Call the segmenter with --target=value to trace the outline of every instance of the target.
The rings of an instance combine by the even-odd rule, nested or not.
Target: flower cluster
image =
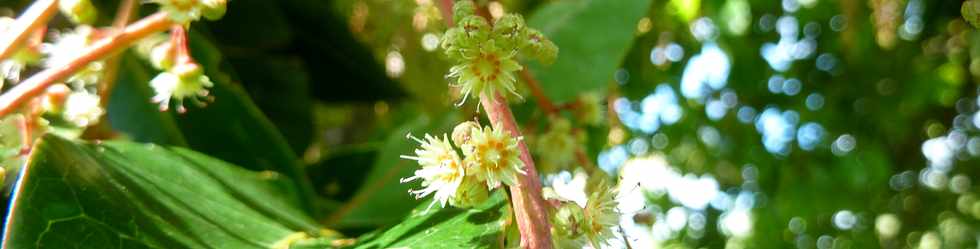
[[[456,3],[454,7],[454,20],[456,26],[446,31],[442,41],[442,47],[449,58],[460,63],[451,68],[448,77],[456,79],[455,87],[459,87],[463,94],[461,104],[471,95],[477,97],[481,95],[491,96],[499,92],[506,92],[517,96],[514,83],[516,79],[513,73],[523,68],[516,60],[518,53],[529,55],[547,63],[553,60],[557,54],[557,47],[538,31],[527,27],[522,17],[517,14],[505,14],[491,24],[485,18],[475,15],[475,7],[472,1],[467,0]]]
[[[594,181],[588,198],[584,206],[560,196],[553,191],[545,190],[545,195],[557,204],[550,214],[550,220],[552,224],[552,239],[557,248],[581,248],[586,244],[590,244],[592,248],[600,248],[615,236],[611,229],[618,224],[620,215],[616,207],[618,205],[614,197],[618,193],[604,180]]]
[[[524,164],[520,159],[517,145],[520,138],[515,138],[504,132],[488,127],[481,127],[477,123],[470,121],[459,125],[453,130],[452,140],[463,153],[462,158],[445,134],[440,138],[426,134],[423,140],[409,135],[422,146],[415,150],[415,156],[401,156],[403,158],[417,161],[421,168],[410,177],[402,179],[403,183],[416,180],[422,180],[422,189],[409,191],[418,199],[433,194],[435,199],[429,207],[438,202],[443,208],[447,203],[457,207],[471,207],[484,201],[489,196],[489,191],[503,184],[512,185],[516,183],[518,174],[526,174],[523,170]]]
[[[150,2],[159,4],[161,10],[169,14],[170,19],[177,23],[186,25],[193,21],[196,21],[203,17],[209,20],[216,20],[221,18],[226,12],[226,8],[227,0],[150,0]]]

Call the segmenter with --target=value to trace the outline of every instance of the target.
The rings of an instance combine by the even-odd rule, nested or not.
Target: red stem
[[[12,112],[22,103],[40,94],[49,86],[70,76],[90,63],[104,58],[112,53],[129,46],[136,41],[152,34],[163,31],[172,24],[166,13],[161,12],[147,17],[127,27],[121,32],[99,40],[90,46],[80,55],[65,65],[58,65],[44,70],[23,81],[7,92],[0,96],[0,117]]]
[[[525,142],[520,139],[519,148],[521,153],[520,157],[525,165],[526,175],[519,175],[517,183],[509,189],[511,193],[512,203],[519,229],[521,233],[521,248],[553,248],[551,242],[550,225],[548,217],[549,212],[542,197],[541,192],[542,187],[532,158]],[[492,97],[481,94],[480,99],[493,128],[508,131],[512,137],[521,137],[520,130],[506,101],[501,94],[497,93]]]

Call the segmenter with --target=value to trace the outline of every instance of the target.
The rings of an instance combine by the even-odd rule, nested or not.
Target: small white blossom
[[[65,107],[63,115],[64,119],[74,124],[79,127],[85,127],[97,123],[100,117],[104,114],[104,110],[100,106],[100,99],[98,95],[92,94],[85,92],[76,92],[69,95],[66,100]]]
[[[84,54],[89,45],[93,42],[94,38],[93,28],[85,25],[80,25],[73,31],[54,34],[55,39],[55,43],[46,43],[41,45],[41,50],[47,57],[44,62],[44,66],[48,68],[60,67],[68,64],[75,60],[80,55]],[[69,83],[76,88],[83,88],[90,85],[96,84],[100,79],[104,65],[102,61],[91,62],[87,67],[80,70],[66,80],[66,83]]]
[[[170,70],[159,74],[151,80],[150,84],[157,94],[151,99],[155,103],[159,103],[161,112],[169,109],[170,99],[175,99],[177,103],[178,112],[182,113],[187,110],[183,105],[183,100],[188,99],[203,106],[204,101],[211,101],[207,98],[209,94],[208,88],[213,86],[211,80],[205,75],[197,64],[191,63],[185,63],[175,66]]]
[[[220,19],[224,15],[226,8],[227,0],[148,0],[151,2],[159,4],[161,11],[168,13],[170,19],[177,23],[184,24],[188,24],[193,21],[197,21],[202,17],[212,20]]]
[[[402,179],[402,183],[421,179],[423,188],[409,191],[417,198],[421,198],[434,193],[435,201],[430,204],[426,211],[438,201],[443,208],[449,201],[453,199],[464,178],[465,173],[462,161],[457,153],[449,143],[447,136],[443,135],[442,139],[426,134],[423,140],[413,137],[409,134],[409,138],[413,139],[421,144],[421,148],[415,150],[416,156],[400,156],[403,158],[417,161],[421,168],[415,171],[414,176]]]

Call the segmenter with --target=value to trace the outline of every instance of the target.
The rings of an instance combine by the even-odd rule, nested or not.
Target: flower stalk
[[[522,140],[518,142],[520,157],[524,164],[526,174],[518,175],[518,180],[514,186],[510,188],[512,204],[521,235],[521,248],[553,248],[551,241],[551,227],[548,217],[548,210],[541,193],[542,186],[540,181],[532,158],[525,142]],[[521,133],[512,113],[504,97],[499,92],[491,96],[481,94],[480,99],[491,125],[496,129],[500,129],[509,132],[511,136],[520,137]]]
[[[65,79],[94,61],[100,60],[120,50],[149,35],[164,31],[170,27],[173,23],[166,14],[161,12],[146,17],[128,26],[120,32],[101,39],[97,41],[89,47],[81,54],[68,62],[44,70],[23,81],[9,91],[0,96],[0,116],[4,116],[12,112],[24,102],[43,93],[46,88],[52,84]]]

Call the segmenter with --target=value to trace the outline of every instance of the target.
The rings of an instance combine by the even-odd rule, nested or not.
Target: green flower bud
[[[469,0],[457,1],[453,6],[453,20],[458,24],[466,17],[475,15],[475,5],[473,1]]]
[[[475,130],[481,129],[480,125],[473,121],[468,121],[461,123],[454,128],[452,134],[452,140],[458,147],[469,142],[471,134]]]
[[[88,0],[59,0],[59,8],[64,15],[68,17],[73,22],[79,24],[92,24],[98,18],[98,12],[94,5]]]
[[[562,202],[559,207],[554,210],[549,217],[552,225],[551,231],[553,244],[557,248],[582,248],[586,243],[583,227],[581,225],[585,215],[583,209],[573,202]]]
[[[465,56],[464,49],[462,48],[470,47],[471,39],[468,38],[462,28],[455,27],[448,29],[442,37],[441,46],[447,56],[448,57],[455,60],[463,60]]]
[[[493,28],[494,40],[498,46],[505,50],[516,50],[527,42],[524,38],[526,30],[524,19],[519,14],[506,14],[496,21]]]
[[[557,46],[543,35],[540,31],[533,29],[527,29],[525,39],[527,42],[523,52],[532,56],[543,63],[548,64],[553,63],[557,56],[558,50]]]
[[[460,208],[471,208],[484,202],[489,196],[489,192],[482,180],[473,175],[466,175],[456,190],[455,196],[449,200],[451,205]]]
[[[227,9],[226,4],[227,6],[227,0],[201,0],[204,7],[202,11],[202,15],[209,20],[217,20],[222,18],[225,14]]]
[[[488,39],[491,32],[491,28],[488,22],[483,17],[477,16],[468,16],[459,21],[458,26],[463,29],[464,33],[468,38],[472,39],[476,39],[476,41],[484,41]]]
[[[603,114],[602,97],[596,92],[586,92],[579,96],[578,101],[578,105],[574,112],[577,119],[583,123],[589,125],[601,125]]]
[[[975,0],[964,1],[961,7],[961,13],[965,20],[966,20],[972,25],[977,28],[980,28],[980,1]]]

